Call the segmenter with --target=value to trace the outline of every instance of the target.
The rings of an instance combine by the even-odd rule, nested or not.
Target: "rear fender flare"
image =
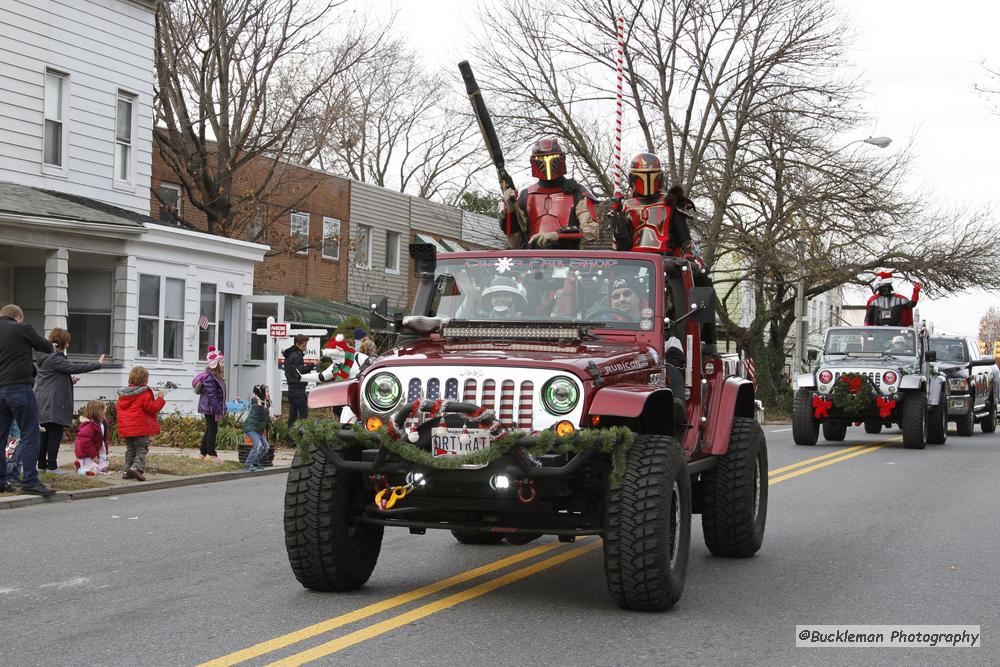
[[[932,377],[930,380],[930,390],[928,393],[928,401],[929,405],[934,406],[941,405],[944,400],[946,400],[945,379],[941,377]]]
[[[730,435],[734,419],[738,417],[755,419],[755,396],[753,384],[748,380],[730,377],[725,382],[713,401],[710,414],[710,428],[706,430],[704,448],[708,454],[717,455],[724,454],[728,449]]]
[[[616,385],[597,389],[587,412],[591,416],[601,416],[603,425],[619,425],[626,426],[639,433],[673,435],[673,396],[670,389],[650,387],[646,385]]]

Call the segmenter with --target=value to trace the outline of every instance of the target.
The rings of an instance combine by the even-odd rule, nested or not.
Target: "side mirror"
[[[388,317],[388,304],[387,297],[383,296],[373,298],[370,307],[368,326],[369,331],[374,331],[383,329],[385,324],[393,322]]]
[[[995,358],[988,356],[983,356],[978,359],[973,361],[972,364],[974,366],[990,366],[996,364]]]
[[[818,351],[814,349],[808,349],[807,352],[807,360],[811,362],[816,360],[818,357]]]
[[[924,354],[925,361],[930,362],[937,362],[937,352],[934,350],[927,350]]]
[[[693,320],[700,323],[711,323],[715,321],[715,292],[713,288],[709,287],[692,287],[689,293],[690,313],[691,311]]]

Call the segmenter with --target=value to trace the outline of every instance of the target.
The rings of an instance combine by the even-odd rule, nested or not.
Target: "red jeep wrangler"
[[[397,526],[421,535],[429,528],[451,530],[457,540],[466,544],[525,543],[547,533],[568,542],[585,535],[602,536],[606,578],[611,595],[623,609],[667,610],[681,597],[687,568],[692,513],[701,513],[706,547],[717,556],[747,557],[762,545],[767,505],[767,457],[764,433],[755,420],[753,384],[736,376],[736,359],[702,355],[700,326],[715,315],[712,289],[694,287],[687,261],[641,253],[530,250],[450,253],[436,258],[432,246],[417,243],[410,248],[421,277],[411,317],[403,318],[395,346],[354,380],[321,385],[310,393],[311,408],[345,406],[356,418],[306,421],[297,436],[300,447],[287,481],[284,524],[289,561],[297,579],[309,589],[343,591],[359,588],[368,580],[378,559],[384,528]]]

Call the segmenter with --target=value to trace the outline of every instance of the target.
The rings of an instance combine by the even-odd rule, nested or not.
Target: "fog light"
[[[423,474],[417,472],[411,471],[406,474],[405,480],[408,485],[414,485],[422,487],[426,485],[426,481]]]
[[[555,429],[556,435],[560,437],[564,437],[573,433],[575,429],[572,423],[566,420],[562,420],[556,424]]]
[[[375,432],[383,426],[383,423],[381,418],[377,416],[371,416],[366,419],[365,426],[367,430],[371,432]]]
[[[599,427],[601,422],[601,416],[599,415],[593,415],[590,420],[591,422],[591,426],[594,427]]]
[[[493,490],[498,491],[506,490],[510,488],[510,479],[505,475],[499,474],[493,476],[490,480],[490,485]]]

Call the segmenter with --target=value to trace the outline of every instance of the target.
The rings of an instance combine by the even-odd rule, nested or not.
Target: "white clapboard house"
[[[202,367],[208,345],[221,346],[227,358],[227,375],[236,391],[245,394],[264,369],[251,359],[250,318],[254,303],[253,273],[267,246],[184,230],[149,218],[154,64],[154,0],[3,0],[0,4],[0,303],[16,302],[40,332],[63,326],[72,333],[71,358],[84,359],[107,353],[107,368],[82,376],[76,390],[77,404],[101,396],[112,397],[135,364],[148,367],[153,385],[170,380],[182,387],[169,393],[167,411],[194,412],[190,378]]]

